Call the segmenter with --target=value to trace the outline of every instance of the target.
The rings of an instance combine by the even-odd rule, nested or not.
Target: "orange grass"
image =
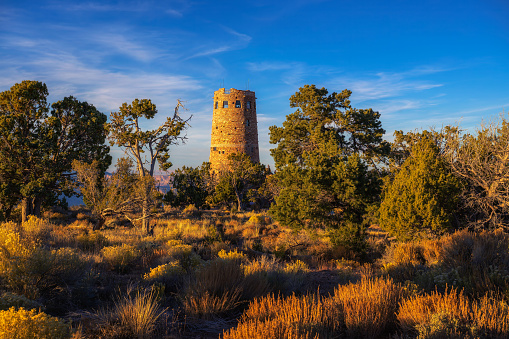
[[[350,284],[343,286],[339,286],[335,289],[332,298],[333,303],[337,305],[343,315],[345,324],[349,337],[376,338],[382,333],[389,324],[394,323],[398,304],[403,294],[403,289],[401,285],[395,283],[389,278],[364,278],[359,282]]]
[[[461,333],[466,336],[471,335],[493,338],[507,338],[509,335],[509,308],[507,304],[499,298],[493,296],[488,294],[476,301],[472,301],[455,289],[451,289],[443,294],[436,292],[426,295],[415,296],[401,303],[397,317],[401,328],[404,332],[411,333],[415,333],[431,323],[435,315],[440,314],[444,315],[448,318],[454,320],[457,324],[458,329],[462,329],[469,333]]]
[[[342,323],[341,318],[327,298],[322,298],[318,295],[309,295],[298,297],[294,295],[284,298],[280,296],[271,295],[266,297],[257,299],[251,302],[248,308],[243,315],[237,327],[224,332],[223,339],[245,338],[250,339],[272,338],[276,339],[281,338],[294,338],[298,339],[311,338],[331,338],[336,337],[340,332]]]

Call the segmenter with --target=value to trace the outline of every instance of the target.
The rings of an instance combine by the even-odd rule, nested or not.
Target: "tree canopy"
[[[207,162],[202,164],[202,166],[196,168],[183,166],[183,167],[176,170],[170,175],[172,179],[171,182],[173,190],[168,191],[164,197],[164,201],[175,207],[184,207],[192,204],[199,208],[205,205],[207,197],[212,193],[213,185],[210,169],[210,163]]]
[[[68,195],[75,194],[70,183],[72,175],[72,160],[98,161],[104,171],[110,164],[109,148],[104,144],[107,133],[105,128],[106,116],[98,111],[94,106],[70,96],[51,105],[51,112],[47,102],[48,91],[46,85],[37,81],[24,81],[13,86],[10,90],[0,93],[0,175],[0,200],[8,212],[14,204],[22,203],[22,220],[31,214],[39,215],[41,204],[48,202],[54,202],[61,193]]]
[[[275,174],[280,190],[270,211],[274,218],[284,224],[295,228],[310,227],[323,227],[340,228],[348,223],[360,225],[367,206],[377,200],[380,189],[380,179],[378,173],[378,159],[387,155],[391,146],[381,138],[385,132],[381,126],[379,113],[370,109],[358,109],[351,107],[349,99],[351,92],[347,90],[330,93],[324,88],[319,89],[314,85],[306,85],[290,97],[290,106],[298,108],[295,112],[288,115],[282,127],[270,126],[270,142],[277,145],[271,152],[275,162],[276,170]]]

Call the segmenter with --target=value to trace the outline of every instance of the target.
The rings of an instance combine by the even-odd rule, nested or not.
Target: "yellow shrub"
[[[264,255],[255,260],[254,260],[242,265],[243,270],[245,275],[256,274],[261,273],[265,274],[269,272],[277,272],[280,268],[278,261],[273,258],[269,258],[269,257]]]
[[[224,260],[231,260],[239,262],[247,260],[247,255],[242,252],[238,252],[236,248],[234,251],[232,251],[226,252],[223,248],[222,250],[218,252],[218,257]]]
[[[46,339],[70,338],[69,325],[55,317],[50,316],[44,313],[33,310],[28,311],[23,308],[17,310],[12,306],[8,311],[0,311],[0,339],[10,339],[14,338],[19,339],[31,339],[35,338]]]
[[[23,240],[20,233],[6,228],[0,228],[0,249],[1,253],[0,255],[2,259],[9,259],[13,257],[26,257],[36,248],[36,244],[28,241]]]
[[[110,265],[113,269],[121,272],[125,272],[129,266],[131,266],[134,262],[140,258],[140,253],[135,246],[131,245],[124,244],[120,246],[114,246],[104,247],[101,251],[104,258]]]
[[[143,278],[145,280],[154,280],[163,279],[174,276],[185,274],[185,270],[180,266],[178,262],[171,262],[166,264],[160,265],[150,270],[150,272],[144,275]]]
[[[192,246],[190,245],[185,244],[180,240],[170,240],[166,242],[166,245],[168,254],[172,256],[176,256],[182,254],[186,254],[192,252]]]
[[[284,272],[287,273],[293,273],[295,274],[305,272],[309,270],[309,268],[307,264],[300,260],[296,260],[296,261],[291,263],[287,263],[284,269]]]
[[[187,271],[194,269],[202,265],[202,260],[200,256],[193,251],[193,246],[185,244],[179,240],[169,240],[166,244],[166,250],[168,254],[173,258],[178,260],[182,268]]]
[[[259,215],[254,215],[250,217],[247,223],[250,224],[258,225],[262,225],[265,224],[265,216]]]
[[[27,221],[23,222],[21,226],[24,234],[28,237],[35,240],[43,240],[47,238],[50,234],[52,226],[47,220],[40,219],[35,216],[31,215]]]
[[[57,250],[48,250],[41,247],[32,246],[27,248],[12,241],[5,248],[10,247],[12,252],[19,248],[17,252],[22,254],[9,256],[7,250],[0,254],[0,275],[3,279],[4,283],[13,291],[21,293],[30,298],[35,298],[39,297],[39,292],[48,288],[74,282],[82,276],[86,264],[76,252],[73,248],[61,248]],[[10,235],[9,240],[17,239],[16,235]]]

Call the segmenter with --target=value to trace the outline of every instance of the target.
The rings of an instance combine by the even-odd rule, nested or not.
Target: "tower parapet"
[[[252,162],[259,162],[258,133],[257,128],[256,101],[255,92],[247,90],[228,89],[222,88],[214,92],[214,103],[212,125],[210,157],[211,169],[215,170],[219,170],[223,167],[228,165],[228,155],[235,153],[244,153],[250,156]]]

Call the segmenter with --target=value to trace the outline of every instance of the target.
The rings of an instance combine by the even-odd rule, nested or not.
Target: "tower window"
[[[213,151],[216,151],[216,147],[213,147]]]
[[[249,126],[250,125],[250,121],[248,120],[246,120],[246,126]]]
[[[235,105],[236,108],[240,108],[241,107],[241,103],[240,100],[236,100]]]
[[[228,108],[228,101],[223,101],[223,108]]]
[[[246,104],[246,108],[249,109],[251,108],[251,101],[247,101]]]
[[[216,101],[215,104],[215,109],[219,108],[218,107],[218,101]]]

